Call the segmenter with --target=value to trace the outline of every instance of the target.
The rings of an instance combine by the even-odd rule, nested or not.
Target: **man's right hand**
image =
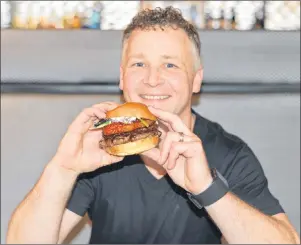
[[[114,102],[105,102],[103,103],[97,104],[83,110],[71,124],[60,143],[55,157],[59,161],[55,161],[61,167],[65,169],[70,170],[78,174],[85,172],[90,172],[95,170],[100,167],[121,161],[124,157],[117,157],[109,154],[99,147],[99,143],[102,138],[102,129],[94,130],[90,130],[90,129],[95,121],[105,118],[106,112],[115,108],[119,105]]]

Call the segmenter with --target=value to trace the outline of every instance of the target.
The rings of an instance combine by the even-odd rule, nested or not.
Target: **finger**
[[[86,108],[79,114],[70,126],[69,129],[70,131],[83,133],[87,132],[90,127],[94,121],[98,118],[104,118],[106,114],[97,108]]]
[[[165,167],[169,170],[172,170],[176,165],[176,163],[179,157],[180,157],[180,153],[175,148],[176,144],[179,144],[176,142],[172,142],[172,144],[170,148],[170,150],[167,161],[167,166]]]
[[[171,149],[172,154],[176,155],[176,152],[178,155],[182,155],[186,158],[192,158],[199,154],[201,154],[202,150],[203,150],[202,145],[200,141],[193,141],[189,142],[173,142]]]
[[[157,117],[161,120],[168,123],[174,131],[178,132],[182,132],[187,135],[191,135],[191,131],[189,129],[178,116],[172,113],[156,108],[149,106],[149,110]]]
[[[123,157],[115,156],[111,155],[106,152],[104,152],[102,153],[101,166],[105,166],[110,165],[121,161],[125,158]]]
[[[121,161],[125,158],[123,157],[109,155],[108,154],[106,159],[108,159],[104,161],[102,165],[105,166],[110,165]],[[109,153],[104,153],[107,154]]]
[[[170,125],[166,122],[159,120],[158,121],[159,125],[159,129],[164,132],[173,131],[174,131],[171,126],[172,125]]]
[[[94,108],[95,108],[101,111],[106,114],[109,111],[114,109],[120,105],[114,102],[102,102],[104,103],[95,104],[91,107]]]
[[[116,103],[112,102],[105,102],[103,103],[97,104],[92,106],[92,107],[84,109],[76,118],[72,124],[71,123],[70,130],[71,130],[75,132],[86,133],[95,121],[96,120],[102,119],[106,117],[106,112],[113,109],[117,107]]]
[[[96,108],[98,108],[102,110],[102,111],[106,113],[107,111],[112,110],[119,106],[119,104],[115,102],[101,102],[103,103],[95,104],[91,107]]]
[[[83,142],[83,148],[86,149],[95,149],[100,148],[100,147],[99,143],[102,138],[102,131],[89,131],[85,134]]]
[[[159,164],[161,164],[161,165],[165,164],[168,158],[169,153],[171,149],[173,143],[175,142],[179,142],[181,138],[180,134],[175,132],[168,132],[163,142],[162,147],[160,159]],[[193,140],[193,138],[189,136],[184,135],[183,138],[183,142],[189,142]]]

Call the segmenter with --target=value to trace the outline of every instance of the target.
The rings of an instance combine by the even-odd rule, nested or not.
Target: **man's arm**
[[[228,180],[231,191],[217,202],[206,208],[208,213],[219,228],[223,235],[222,240],[223,243],[276,243],[300,243],[300,239],[296,231],[290,222],[279,202],[271,193],[268,186],[268,181],[262,167],[254,153],[245,143],[237,152],[228,169],[225,173],[225,176]]]
[[[35,186],[18,207],[15,211],[11,219],[8,230],[7,239],[7,243],[57,243],[60,238],[60,242],[75,223],[78,222],[79,218],[65,210],[68,205],[68,209],[80,216],[86,212],[88,207],[93,200],[94,191],[93,187],[84,188],[86,180],[81,184],[77,181],[80,174],[91,172],[101,167],[121,161],[124,157],[111,156],[99,147],[99,142],[102,136],[102,132],[97,130],[90,130],[94,122],[105,117],[107,111],[115,109],[117,104],[113,102],[104,102],[83,110],[75,119],[69,127],[66,133],[60,143],[56,154],[50,163],[46,167],[41,177]],[[79,184],[74,193],[80,193],[80,201],[75,205],[73,201],[67,205],[68,201],[72,195],[72,191],[76,182]],[[62,220],[64,213],[66,214],[62,225]]]
[[[61,226],[59,234],[58,244],[62,244],[74,227],[80,222],[83,217],[67,209],[65,209],[62,219]]]
[[[50,244],[57,243],[60,235],[62,238],[67,235],[65,231],[70,231],[80,219],[75,213],[74,216],[67,214],[67,217],[63,223],[63,228],[61,225],[63,215],[65,211],[65,207],[78,175],[75,172],[61,168],[59,163],[60,159],[54,159],[48,164],[39,180],[35,186],[16,209],[10,221],[7,236],[7,243],[46,243]],[[61,227],[64,234],[59,235]]]
[[[300,244],[300,240],[296,232],[286,218],[285,214],[279,214],[273,217],[262,213],[241,200],[233,194],[229,192],[225,196],[215,203],[210,206],[206,207],[208,213],[220,230],[224,238],[229,244],[238,243],[253,243],[268,244],[272,243],[287,244]]]

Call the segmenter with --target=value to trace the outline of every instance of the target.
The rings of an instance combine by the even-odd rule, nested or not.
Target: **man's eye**
[[[140,62],[136,63],[132,66],[143,67],[144,65],[144,63]]]
[[[177,66],[173,64],[169,63],[167,63],[166,66],[168,68],[176,68]]]

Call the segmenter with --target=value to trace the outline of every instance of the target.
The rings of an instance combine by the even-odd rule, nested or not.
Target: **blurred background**
[[[122,32],[131,19],[140,9],[147,8],[174,6],[181,10],[185,18],[191,22],[198,28],[202,44],[202,53],[204,64],[204,79],[202,93],[194,95],[194,109],[209,119],[218,122],[228,131],[239,136],[249,144],[261,162],[268,179],[271,191],[278,198],[300,234],[300,1],[92,1],[1,1],[1,244],[5,243],[5,238],[9,219],[16,206],[30,190],[53,155],[60,140],[70,123],[82,109],[96,103],[108,100],[119,102],[123,99],[118,87]],[[85,219],[68,238],[68,242],[81,244],[89,242],[90,228]]]
[[[300,27],[300,1],[131,1],[127,2],[123,1],[1,1],[1,28],[37,29],[88,29],[117,30],[124,29],[130,20],[139,10],[144,8],[165,7],[171,5],[181,10],[185,18],[195,24],[197,28],[202,29],[247,30],[259,29],[272,30],[298,30]]]

